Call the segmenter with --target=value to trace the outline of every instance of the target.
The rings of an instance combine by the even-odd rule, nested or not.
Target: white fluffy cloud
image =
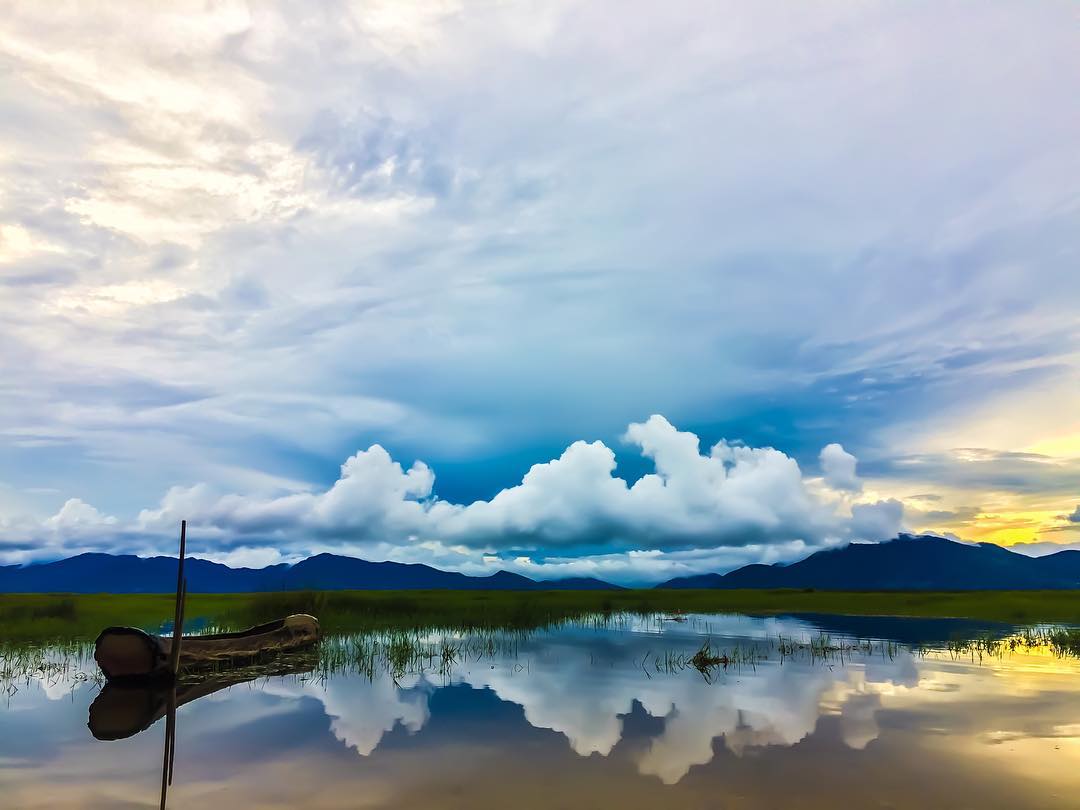
[[[275,498],[259,498],[233,494],[218,496],[205,484],[171,488],[158,508],[140,512],[137,522],[140,528],[151,531],[175,526],[181,519],[188,519],[192,525],[218,529],[237,535],[267,535],[291,530],[359,541],[407,537],[423,526],[434,481],[433,472],[420,461],[406,472],[379,444],[353,455],[341,466],[340,477],[327,491],[319,493],[295,493]]]
[[[849,453],[838,443],[830,443],[821,450],[819,458],[825,482],[834,489],[855,492],[861,491],[862,484],[856,473],[857,458]]]
[[[696,435],[678,430],[660,415],[629,426],[624,438],[654,464],[654,471],[631,483],[615,475],[616,453],[601,442],[574,442],[557,459],[532,466],[518,485],[502,490],[490,500],[458,505],[433,497],[435,474],[420,461],[406,471],[379,444],[354,455],[342,465],[339,479],[325,492],[289,494],[275,499],[231,495],[214,498],[204,486],[171,490],[159,509],[141,512],[138,522],[143,529],[171,529],[184,516],[194,525],[234,535],[305,535],[359,542],[416,540],[493,550],[504,549],[553,550],[592,547],[668,549],[713,548],[799,541],[816,546],[850,537],[850,522],[837,511],[837,504],[812,495],[795,460],[772,448],[752,448],[721,441],[703,455]],[[865,539],[883,539],[886,535],[866,534],[872,522],[862,520]],[[883,520],[873,531],[895,531]],[[871,515],[876,507],[859,507]]]
[[[180,519],[187,519],[193,533],[222,554],[247,560],[260,546],[273,548],[288,558],[327,549],[382,558],[427,562],[473,572],[500,567],[540,576],[596,575],[620,579],[654,579],[702,570],[723,570],[749,561],[787,559],[851,539],[882,540],[896,535],[904,513],[899,501],[853,504],[808,485],[796,461],[776,449],[748,447],[722,440],[703,453],[696,434],[678,430],[660,414],[628,427],[623,439],[653,463],[653,471],[631,482],[616,475],[616,453],[601,442],[574,442],[557,459],[532,466],[518,485],[500,491],[491,499],[460,505],[436,497],[434,472],[420,460],[406,470],[379,444],[354,454],[341,467],[339,478],[324,491],[292,492],[275,497],[218,493],[205,484],[170,489],[156,508],[142,510],[130,525],[121,525],[80,500],[72,499],[43,525],[53,535],[67,531],[84,538],[86,528],[141,538],[171,538]],[[853,470],[855,459],[839,449]]]
[[[894,536],[898,532],[902,522],[904,510],[902,503],[895,499],[889,499],[872,503],[854,504],[851,509],[852,514],[849,526],[851,535],[857,539],[871,540]]]
[[[105,515],[94,507],[78,498],[71,498],[66,501],[58,512],[44,521],[44,528],[62,534],[90,531],[98,531],[116,525],[117,521],[115,517]]]

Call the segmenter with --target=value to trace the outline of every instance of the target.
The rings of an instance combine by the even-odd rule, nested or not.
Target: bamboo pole
[[[186,581],[184,577],[184,568],[186,545],[186,520],[181,520],[181,526],[176,599],[174,610],[174,630],[170,653],[169,669],[175,675],[178,669],[186,588]]]
[[[182,636],[179,631],[174,631],[174,646],[175,652],[172,658],[172,672],[174,679],[178,671]],[[185,577],[183,581],[180,595],[179,616],[177,627],[182,630],[186,609],[187,582]]]
[[[172,775],[172,767],[175,733],[175,723],[176,717],[175,708],[175,687],[170,692],[166,716],[165,733],[165,740],[163,756],[162,775],[160,801],[160,810],[165,810],[167,798],[168,787],[171,783]]]
[[[186,520],[182,520],[180,538],[176,598],[174,609],[174,629],[170,653],[170,673],[173,678],[169,695],[166,720],[160,803],[160,810],[165,810],[168,787],[172,784],[175,747],[176,725],[176,688],[175,677],[178,670],[182,632],[186,603],[187,584],[184,575],[184,567],[186,548]]]

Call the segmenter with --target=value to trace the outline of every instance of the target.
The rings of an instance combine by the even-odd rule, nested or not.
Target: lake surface
[[[181,705],[176,714],[174,778],[167,806],[283,808],[837,808],[1077,808],[1080,801],[1080,663],[1042,648],[950,649],[943,642],[964,626],[930,621],[695,616],[684,620],[638,619],[574,624],[525,636],[430,634],[405,642],[391,637],[330,640],[318,672],[264,677],[220,689]],[[160,695],[102,693],[89,661],[11,680],[0,702],[0,807],[154,808],[159,804],[165,720],[119,741],[98,741],[86,724],[96,698],[96,733],[127,734],[155,713]],[[691,661],[707,639],[712,665],[697,669]]]

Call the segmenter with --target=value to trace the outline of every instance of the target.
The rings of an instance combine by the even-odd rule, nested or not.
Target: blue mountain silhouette
[[[810,588],[822,590],[992,590],[1080,589],[1080,551],[1066,550],[1035,559],[992,544],[966,544],[934,536],[902,535],[892,541],[872,544],[855,544],[818,552],[794,564],[749,565],[724,574],[708,574],[676,578],[660,584],[658,588]],[[225,593],[294,590],[384,590],[407,589],[494,590],[612,590],[620,587],[590,577],[544,581],[501,570],[488,576],[470,576],[425,565],[370,561],[338,555],[320,554],[292,565],[280,564],[259,569],[236,568],[196,558],[188,558],[185,569],[190,593]],[[53,562],[18,566],[0,566],[0,593],[172,593],[176,586],[176,558],[89,553]]]
[[[315,589],[322,590],[362,589],[367,590],[420,589],[493,590],[594,590],[619,588],[596,579],[584,578],[539,581],[505,571],[479,577],[440,570],[426,565],[368,561],[344,556],[320,554],[291,565],[281,564],[259,569],[236,568],[196,558],[188,558],[184,565],[190,593],[225,593]],[[59,561],[21,566],[0,566],[0,593],[172,593],[176,587],[177,563],[176,558],[87,553]]]
[[[1029,557],[990,543],[969,544],[931,535],[916,536],[903,534],[894,540],[880,543],[854,544],[818,552],[792,564],[749,565],[724,574],[709,574],[676,578],[660,584],[660,588],[810,588],[822,590],[1003,590],[1080,589],[1080,551],[1066,550],[1038,558]]]

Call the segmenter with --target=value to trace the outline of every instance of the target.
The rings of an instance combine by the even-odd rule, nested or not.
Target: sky
[[[1076,6],[1069,2],[684,2],[364,2],[124,4],[0,3],[0,564],[37,562],[89,551],[174,554],[179,519],[190,520],[190,554],[254,567],[326,551],[482,573],[503,568],[542,578],[590,574],[629,584],[802,557],[816,549],[922,531],[1041,553],[1080,543],[1080,58]]]

